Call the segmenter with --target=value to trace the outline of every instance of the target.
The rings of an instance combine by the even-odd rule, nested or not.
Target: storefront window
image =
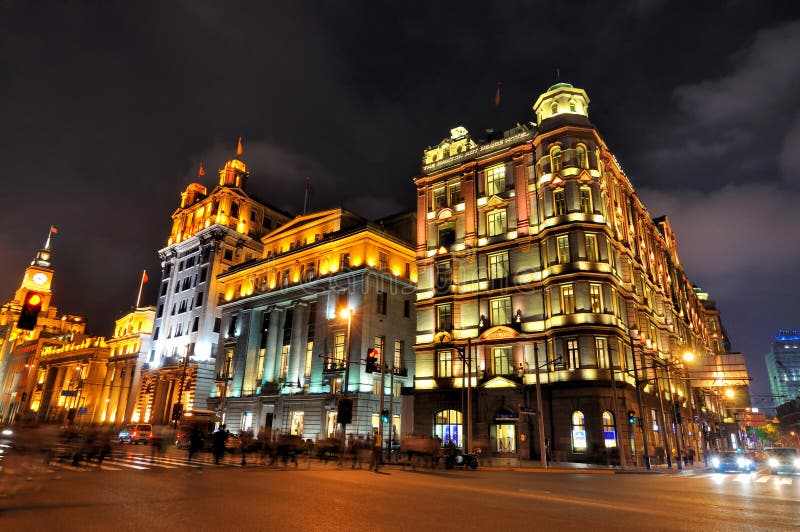
[[[616,433],[614,423],[613,414],[606,410],[602,415],[603,430],[604,438],[604,444],[606,448],[615,448],[617,444],[616,441]]]
[[[492,451],[500,453],[516,453],[516,424],[496,424],[491,426]]]
[[[585,452],[587,447],[584,414],[580,411],[575,411],[572,415],[572,426],[571,435],[573,451],[577,453],[581,452]]]
[[[462,413],[456,410],[442,410],[435,414],[434,429],[434,435],[440,438],[443,444],[447,444],[448,442],[452,442],[458,447],[462,447]]]

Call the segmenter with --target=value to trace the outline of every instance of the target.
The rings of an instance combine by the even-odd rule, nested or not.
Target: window
[[[195,306],[199,306],[202,305],[203,299],[203,292],[198,292],[196,299]]]
[[[440,187],[433,190],[432,205],[432,210],[437,210],[447,206],[446,187]]]
[[[452,270],[450,261],[440,261],[435,263],[435,292],[437,295],[449,293],[452,282]]]
[[[591,190],[589,186],[584,185],[580,187],[580,198],[581,212],[589,214],[593,213],[593,203],[592,199]]]
[[[348,253],[342,253],[340,256],[340,260],[339,269],[341,270],[345,270],[350,268],[350,254]]]
[[[586,253],[586,257],[587,261],[592,262],[598,262],[598,256],[597,237],[595,234],[587,233],[585,235]]]
[[[232,201],[231,206],[231,218],[239,219],[239,207],[238,203]]]
[[[488,262],[489,278],[493,280],[504,280],[508,278],[509,274],[509,260],[507,252],[506,252],[489,255]]]
[[[250,221],[256,222],[256,212],[253,210],[251,210],[250,213]]]
[[[569,100],[569,106],[570,112],[576,112],[576,102],[573,100]]]
[[[402,359],[404,348],[404,341],[400,340],[395,340],[394,345],[393,368],[403,368],[403,363]]]
[[[553,114],[557,114],[558,112],[558,104],[555,102],[554,101],[551,105],[551,113]]]
[[[382,271],[386,271],[389,269],[388,264],[388,257],[387,253],[383,252],[379,252],[378,255],[378,265],[380,270]]]
[[[574,411],[572,415],[572,426],[571,435],[573,452],[579,453],[586,451],[587,447],[585,425],[585,419],[583,413],[580,411]]]
[[[404,309],[403,313],[405,318],[409,318],[410,316],[410,300],[404,300]]]
[[[168,286],[168,281],[163,283],[161,289],[160,296],[165,296],[167,292]]]
[[[568,235],[561,235],[563,236],[558,236],[556,240],[557,244],[557,251],[558,263],[562,264],[566,264],[570,262],[570,258],[569,239]]]
[[[575,300],[573,288],[572,284],[568,284],[560,286],[561,308],[563,314],[571,314],[575,313]]]
[[[452,330],[452,304],[445,304],[443,305],[439,305],[436,307],[437,319],[437,331],[448,331]]]
[[[578,341],[576,338],[566,339],[566,346],[567,356],[569,363],[569,369],[576,369],[580,367],[580,358],[578,345]]]
[[[232,251],[233,250],[227,249],[224,252],[224,259],[227,261],[232,261],[233,258]]]
[[[562,215],[566,214],[566,203],[565,192],[563,188],[558,188],[553,191],[553,195],[554,215]]]
[[[579,144],[576,149],[578,166],[584,169],[589,169],[587,154],[585,146]]]
[[[505,191],[506,187],[505,180],[505,167],[501,165],[489,168],[486,172],[487,180],[487,195],[492,195],[499,194]]]
[[[197,332],[198,331],[199,323],[199,317],[195,317],[193,323],[191,331],[193,332]]]
[[[261,347],[258,352],[257,364],[256,371],[257,369],[256,380],[260,383],[263,378],[266,349]]]
[[[434,419],[434,432],[433,436],[438,437],[444,445],[451,442],[457,447],[462,447],[462,413],[456,410],[443,410],[436,413]]]
[[[253,412],[244,412],[243,414],[242,423],[241,427],[242,431],[248,431],[252,429],[253,419]]]
[[[562,152],[560,147],[557,146],[552,149],[550,154],[551,160],[552,171],[555,172],[562,170]]]
[[[345,332],[334,332],[333,351],[333,361],[337,363],[343,363],[345,359]]]
[[[164,306],[163,304],[160,304],[158,308],[158,309],[156,317],[159,318],[163,316],[163,312]]]
[[[487,214],[487,231],[489,236],[494,236],[503,234],[507,231],[506,218],[506,209],[498,209]]]
[[[503,347],[496,347],[492,348],[493,371],[497,375],[505,375],[511,373],[513,369],[512,360],[512,348],[508,345]]]
[[[159,335],[160,327],[156,327],[153,336],[153,340],[157,340]]]
[[[311,375],[312,367],[313,355],[313,351],[314,341],[308,341],[306,348],[306,353],[304,369],[304,376],[307,377]]]
[[[231,337],[236,336],[238,315],[234,313],[230,318],[230,320],[228,324],[227,337]]]
[[[215,318],[213,330],[213,332],[218,333],[220,332],[221,322],[221,318]]]
[[[374,347],[377,353],[378,364],[385,364],[384,360],[385,346],[385,336],[374,336]]]
[[[512,323],[511,298],[509,297],[503,297],[490,300],[491,324],[493,326],[508,324]]]
[[[304,411],[292,411],[290,414],[291,419],[290,432],[291,435],[302,436],[303,432],[304,418]]]
[[[279,375],[278,375],[280,379],[286,380],[288,373],[289,361],[290,349],[290,345],[283,345],[282,347],[280,363]]]
[[[598,367],[603,368],[610,368],[609,361],[607,345],[607,339],[605,338],[599,337],[595,339],[595,347]]]
[[[449,190],[450,198],[449,196],[450,206],[454,206],[458,204],[463,202],[463,199],[461,195],[460,186],[460,182],[456,182],[449,185]]]
[[[591,312],[595,313],[599,313],[603,312],[603,304],[602,285],[598,283],[589,283],[590,301],[590,308]]]
[[[207,267],[203,267],[202,269],[201,267],[199,282],[202,283],[206,281],[207,273]]]
[[[437,352],[437,377],[448,378],[453,376],[452,371],[452,351],[448,350],[441,350]]]
[[[604,446],[607,448],[616,448],[616,433],[613,415],[610,411],[604,411],[602,414],[602,422],[603,428]]]
[[[452,246],[455,242],[456,238],[455,227],[455,223],[447,223],[439,226],[438,233],[438,247],[444,247],[446,248]]]
[[[387,300],[388,294],[384,292],[378,292],[376,298],[376,309],[378,314],[386,315],[387,311]]]

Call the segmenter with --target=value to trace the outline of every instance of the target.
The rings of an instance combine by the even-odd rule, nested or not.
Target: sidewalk
[[[551,462],[546,469],[542,467],[541,462],[537,460],[519,460],[513,459],[499,460],[495,459],[487,463],[481,462],[480,469],[495,471],[516,471],[536,473],[562,473],[585,474],[680,474],[689,475],[702,472],[706,472],[711,469],[701,463],[692,465],[684,465],[682,470],[678,469],[676,464],[672,464],[672,468],[668,468],[666,464],[652,465],[650,471],[644,467],[628,466],[624,469],[618,466],[572,462]]]

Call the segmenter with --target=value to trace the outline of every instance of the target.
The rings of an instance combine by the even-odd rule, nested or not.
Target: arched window
[[[610,411],[604,411],[602,414],[602,420],[604,440],[604,444],[606,448],[614,448],[617,446],[616,437],[616,433],[613,415]]]
[[[566,205],[566,200],[564,188],[556,188],[553,192],[553,205],[554,215],[565,215],[567,210]]]
[[[553,114],[557,114],[558,112],[558,106],[557,102],[554,101],[551,105],[551,113]]]
[[[579,167],[584,169],[588,169],[588,165],[587,152],[585,146],[579,143],[576,148],[577,162]]]
[[[561,170],[562,166],[562,152],[560,147],[556,146],[551,149],[550,155],[551,159],[551,171],[555,172]]]
[[[570,100],[569,102],[569,106],[570,112],[576,112],[576,104],[575,100]]]
[[[587,448],[584,414],[580,411],[574,411],[572,415],[572,425],[571,436],[573,452],[578,453],[585,452]]]
[[[454,410],[443,410],[435,413],[434,426],[434,436],[439,437],[444,445],[452,441],[457,447],[462,447],[462,415],[460,411]]]

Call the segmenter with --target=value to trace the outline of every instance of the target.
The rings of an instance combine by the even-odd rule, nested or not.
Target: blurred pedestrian
[[[192,426],[189,436],[189,445],[188,460],[191,461],[195,453],[199,451],[203,448],[203,437],[198,426]]]
[[[212,436],[212,448],[215,464],[219,464],[224,455],[225,449],[225,444],[228,438],[228,432],[223,424],[219,429],[215,430]]]

